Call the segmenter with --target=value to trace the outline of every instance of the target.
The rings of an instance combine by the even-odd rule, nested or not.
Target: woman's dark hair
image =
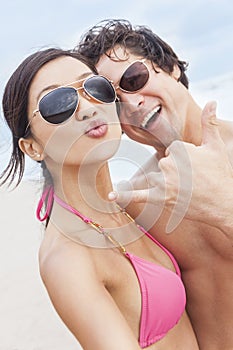
[[[116,46],[120,46],[124,49],[131,53],[145,58],[153,62],[166,72],[171,74],[175,65],[179,67],[181,74],[179,80],[187,89],[188,87],[188,79],[185,73],[188,65],[185,61],[179,60],[177,56],[170,46],[148,28],[145,26],[139,26],[133,27],[129,21],[120,19],[111,19],[99,22],[98,24],[94,26],[83,35],[79,43],[74,49],[75,52],[79,52],[90,60],[94,65],[98,62],[100,57],[107,52],[114,49]]]
[[[41,67],[47,63],[57,58],[64,56],[68,56],[73,57],[83,62],[95,72],[95,69],[81,54],[57,48],[50,48],[38,51],[32,54],[21,63],[12,75],[6,85],[3,96],[3,101],[2,101],[4,117],[12,133],[12,153],[8,164],[6,168],[0,176],[1,186],[9,180],[9,185],[11,185],[17,175],[18,179],[15,186],[19,184],[23,176],[25,165],[25,158],[24,154],[19,147],[18,142],[21,137],[25,137],[25,133],[28,122],[28,99],[30,86],[36,74]],[[43,169],[45,167],[44,163],[42,167]]]

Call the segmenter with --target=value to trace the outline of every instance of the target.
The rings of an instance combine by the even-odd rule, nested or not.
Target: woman
[[[41,276],[54,306],[64,322],[80,343],[84,349],[109,350],[149,348],[153,350],[161,349],[197,350],[198,346],[191,326],[185,310],[185,291],[181,280],[178,266],[171,254],[130,218],[125,211],[107,200],[108,194],[112,189],[107,160],[115,154],[120,141],[121,131],[117,116],[115,101],[116,95],[113,86],[106,78],[95,75],[82,57],[70,52],[57,49],[49,49],[30,55],[16,70],[10,79],[4,92],[3,103],[4,114],[13,135],[13,150],[11,160],[2,178],[13,179],[19,174],[18,184],[22,178],[24,167],[24,154],[41,163],[43,168],[49,175],[50,185],[45,191],[38,206],[37,215],[41,221],[47,219],[46,232],[40,248],[39,259]],[[41,214],[42,205],[45,205],[45,215]]]

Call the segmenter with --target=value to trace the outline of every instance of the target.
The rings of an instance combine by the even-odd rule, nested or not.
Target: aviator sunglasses
[[[127,93],[134,93],[140,90],[147,84],[149,77],[149,69],[145,63],[145,59],[141,60],[137,60],[131,63],[122,75],[118,85],[115,90],[119,89]]]
[[[111,82],[106,78],[102,76],[96,75],[85,79],[79,80],[68,85],[59,87],[49,92],[41,98],[39,102],[38,107],[33,113],[32,119],[29,122],[25,130],[25,136],[27,132],[31,123],[37,112],[40,112],[41,117],[47,122],[51,124],[61,124],[68,120],[76,111],[80,100],[78,90],[82,89],[87,96],[86,97],[93,99],[98,102],[106,104],[110,104],[116,100],[116,92]],[[81,87],[75,88],[69,85],[77,83],[83,81],[83,82]]]

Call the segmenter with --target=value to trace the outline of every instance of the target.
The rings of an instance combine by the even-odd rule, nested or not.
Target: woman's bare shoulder
[[[73,271],[80,276],[80,274],[90,273],[91,270],[94,269],[94,265],[90,249],[82,244],[77,243],[62,235],[56,227],[50,224],[46,230],[43,241],[42,241],[39,252],[39,264],[40,272],[42,279],[45,284],[50,280],[52,275],[54,280],[56,275],[64,279],[64,275],[68,278],[67,274],[72,274]]]

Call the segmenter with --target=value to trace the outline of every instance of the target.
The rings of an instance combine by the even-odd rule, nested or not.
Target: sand
[[[79,350],[81,348],[77,341],[62,322],[54,310],[40,277],[38,269],[38,251],[43,235],[43,226],[35,219],[35,209],[40,193],[39,186],[34,182],[24,181],[17,189],[11,192],[7,192],[1,188],[0,193],[0,210],[1,214],[0,233],[1,240],[0,249],[0,350]]]

